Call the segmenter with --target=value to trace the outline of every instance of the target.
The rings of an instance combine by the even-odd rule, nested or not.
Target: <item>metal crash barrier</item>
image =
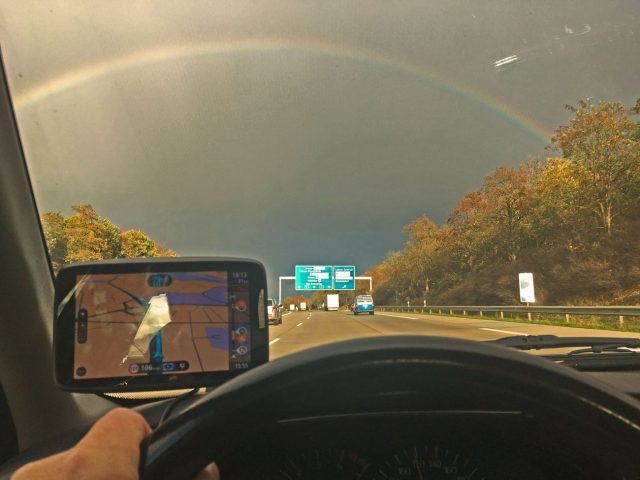
[[[526,314],[531,321],[531,314],[564,315],[568,324],[572,315],[618,316],[619,325],[624,325],[626,317],[640,317],[640,307],[632,306],[521,306],[427,306],[409,306],[375,306],[378,311],[418,313],[437,315],[437,314],[460,315],[471,315],[476,314],[482,317],[486,313],[494,313],[503,319],[505,313],[520,314]]]

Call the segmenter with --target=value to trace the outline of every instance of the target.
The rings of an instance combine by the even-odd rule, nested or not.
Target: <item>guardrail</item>
[[[447,314],[451,315],[458,314],[466,315],[478,314],[482,317],[486,313],[492,313],[499,314],[502,320],[505,313],[516,313],[527,314],[529,321],[532,313],[543,313],[557,315],[564,315],[568,323],[571,315],[617,316],[620,325],[624,325],[624,317],[629,317],[634,316],[640,317],[640,307],[632,306],[605,306],[601,307],[595,306],[376,306],[376,310],[383,311],[407,312],[431,314]]]

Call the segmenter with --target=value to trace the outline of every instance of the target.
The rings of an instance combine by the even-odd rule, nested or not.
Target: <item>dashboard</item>
[[[222,479],[314,480],[327,479],[387,480],[438,479],[472,480],[511,479],[616,479],[637,478],[624,469],[625,459],[605,436],[596,438],[580,426],[556,417],[540,416],[522,409],[469,408],[452,410],[440,409],[420,410],[414,402],[405,402],[407,396],[401,395],[384,404],[403,405],[403,409],[381,408],[380,402],[364,401],[359,411],[304,409],[303,415],[292,417],[285,414],[278,421],[252,426],[239,419],[232,443],[242,446],[229,451],[219,463]],[[9,478],[11,472],[21,464],[58,452],[76,443],[87,430],[82,428],[19,456],[1,468],[0,478]],[[145,405],[137,409],[155,426],[170,400]],[[188,409],[198,398],[186,399],[177,411]],[[477,404],[478,398],[471,395],[474,400],[468,405]]]
[[[276,480],[308,479],[356,479],[360,480],[421,479],[532,479],[605,478],[600,469],[589,457],[589,449],[582,452],[566,448],[567,442],[576,443],[570,432],[564,432],[557,426],[542,424],[535,418],[518,411],[415,411],[411,412],[383,412],[325,416],[284,420],[257,435],[259,442],[251,442],[220,464],[222,478],[246,480],[260,478]]]
[[[640,422],[636,421],[637,403],[628,397],[620,398],[604,384],[592,384],[591,376],[501,348],[451,340],[395,337],[388,339],[363,339],[302,352],[246,373],[203,395],[184,399],[174,411],[174,418],[157,427],[152,437],[157,439],[146,452],[147,469],[155,468],[154,460],[171,451],[166,463],[145,478],[156,478],[170,468],[177,468],[171,478],[188,478],[178,469],[194,467],[191,474],[213,459],[219,466],[222,479],[388,479],[459,479],[639,479],[640,463],[634,453]],[[72,446],[87,428],[20,455],[0,470],[0,478],[5,478],[16,466]],[[172,400],[141,405],[137,409],[155,427]],[[409,349],[418,339],[421,344],[443,345],[441,349]],[[469,353],[467,349],[486,353],[485,357]]]

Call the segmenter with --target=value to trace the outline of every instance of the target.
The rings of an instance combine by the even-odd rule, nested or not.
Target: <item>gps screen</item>
[[[78,286],[75,293],[75,322],[74,379],[87,379],[225,371],[249,368],[251,360],[250,337],[250,295],[248,275],[244,272],[209,271],[205,272],[104,274],[86,275],[77,278]]]

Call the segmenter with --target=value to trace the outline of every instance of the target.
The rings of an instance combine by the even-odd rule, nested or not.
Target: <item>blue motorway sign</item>
[[[331,266],[305,266],[295,265],[295,290],[333,290],[333,271]]]
[[[355,290],[355,266],[334,266],[334,290]]]

